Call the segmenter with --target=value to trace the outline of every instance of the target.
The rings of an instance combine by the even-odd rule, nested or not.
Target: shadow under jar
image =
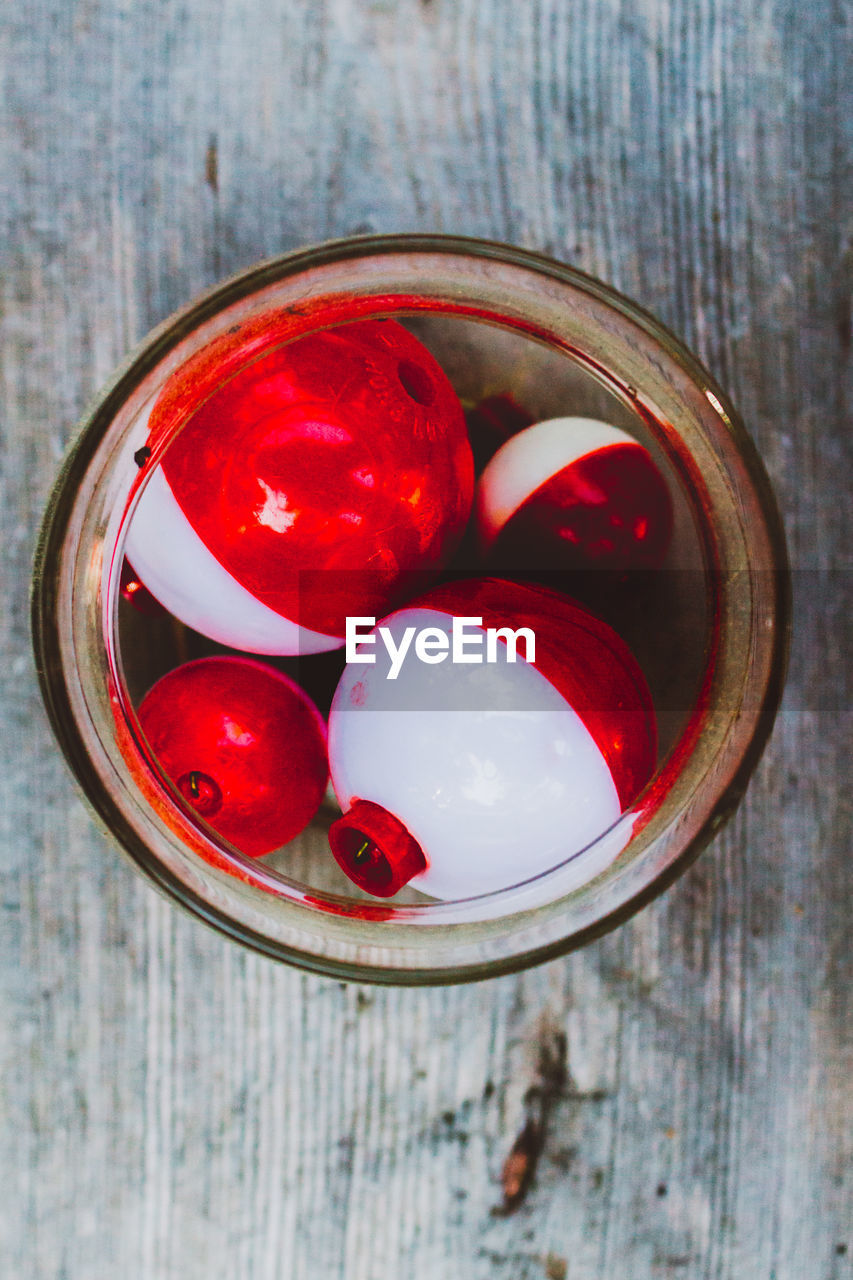
[[[555,261],[508,246],[451,237],[400,235],[333,242],[267,262],[229,281],[159,327],[121,369],[81,428],[49,502],[36,559],[32,605],[34,643],[43,696],[56,736],[89,803],[135,864],[167,895],[222,932],[269,956],[349,979],[398,983],[456,982],[484,978],[547,959],[584,943],[626,919],[679,875],[736,807],[771,729],[784,681],[790,608],[784,536],[769,483],[753,446],[725,395],[691,354],[653,318],[605,285]],[[674,534],[664,567],[625,584],[592,572],[540,579],[571,594],[618,630],[637,658],[655,703],[659,741],[657,769],[648,786],[612,828],[544,873],[525,880],[522,849],[517,885],[490,894],[439,903],[407,888],[386,902],[372,899],[347,880],[329,853],[328,829],[339,813],[331,789],[310,826],[289,845],[261,860],[245,857],[208,827],[159,768],[136,716],[140,700],[156,678],[184,661],[223,650],[170,618],[131,610],[120,591],[126,533],[147,477],[163,455],[145,456],[148,415],[166,383],[192,357],[211,355],[238,329],[261,332],[273,316],[282,345],[303,335],[367,318],[394,317],[431,349],[468,410],[487,398],[511,396],[533,421],[569,415],[595,417],[625,429],[649,450],[673,500]],[[307,688],[324,712],[344,659],[334,654],[277,663]],[[469,542],[463,542],[452,569],[478,573]]]

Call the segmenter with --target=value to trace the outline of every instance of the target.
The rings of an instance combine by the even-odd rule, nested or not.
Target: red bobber
[[[203,398],[146,483],[129,528],[126,549],[142,581],[167,608],[188,625],[225,645],[254,652],[288,654],[319,652],[342,646],[346,616],[382,615],[414,591],[422,573],[439,570],[456,548],[469,514],[473,490],[473,463],[461,405],[448,379],[426,348],[403,327],[392,320],[366,320],[311,334],[261,355]],[[154,406],[149,439],[162,434]]]
[[[507,888],[542,873],[577,855],[571,888],[599,874],[625,843],[598,842],[649,781],[656,763],[656,724],[652,701],[641,670],[625,644],[609,626],[566,597],[545,588],[481,578],[439,586],[391,615],[353,650],[334,697],[328,724],[331,778],[344,814],[329,830],[332,852],[352,881],[379,897],[393,896],[406,882],[437,898],[456,899]]]
[[[592,419],[567,417],[540,422],[511,437],[490,460],[478,482],[475,505],[478,540],[489,562],[502,570],[593,569],[617,571],[659,569],[668,551],[672,530],[672,505],[667,486],[648,451],[625,431]]]
[[[328,779],[325,722],[306,694],[288,677],[262,663],[242,657],[224,656],[199,659],[182,665],[161,678],[146,695],[138,710],[139,720],[159,764],[191,806],[216,831],[246,855],[257,857],[273,851],[297,835],[310,822],[322,799]]]
[[[122,564],[120,583],[120,597],[137,612],[147,617],[167,617],[167,612],[142,583],[129,561],[125,559]]]

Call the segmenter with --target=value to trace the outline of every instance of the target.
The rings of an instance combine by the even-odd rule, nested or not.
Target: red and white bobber
[[[138,710],[139,721],[162,770],[171,779],[189,804],[211,827],[245,854],[256,858],[277,849],[298,834],[312,819],[323,797],[328,778],[325,722],[311,700],[289,677],[260,662],[236,656],[218,656],[191,661],[164,675],[147,693]]]
[[[438,569],[452,553],[467,523],[473,492],[473,464],[462,408],[446,375],[423,345],[394,320],[366,320],[309,335],[262,355],[204,397],[147,481],[130,524],[125,550],[142,582],[161,603],[187,625],[230,647],[266,654],[313,653],[341,647],[347,615],[383,614],[419,589],[420,574]],[[163,430],[155,405],[149,438],[154,441]]]
[[[594,419],[565,417],[539,422],[511,437],[494,455],[480,476],[474,501],[479,545],[488,562],[502,569],[601,569],[619,571],[660,568],[669,547],[673,518],[671,499],[666,484],[647,450],[624,430]]]
[[[439,899],[459,899],[516,885],[563,862],[606,832],[649,782],[656,760],[656,723],[650,693],[634,657],[612,629],[566,597],[549,590],[496,579],[480,579],[442,585],[386,618],[357,653],[376,656],[372,665],[350,660],[336,691],[329,719],[330,777],[345,816],[333,823],[329,838],[334,856],[353,882],[379,897],[391,896],[407,883]],[[488,631],[529,629],[536,637],[532,654],[521,635],[514,662],[509,641]],[[454,656],[454,625],[468,637]]]

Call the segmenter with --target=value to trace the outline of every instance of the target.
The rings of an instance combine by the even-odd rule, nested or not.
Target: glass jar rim
[[[196,915],[257,950],[311,968],[359,979],[411,982],[462,981],[519,968],[580,945],[622,921],[663,890],[683,870],[737,804],[769,734],[784,682],[790,620],[790,603],[784,535],[768,479],[740,419],[707,372],[675,336],[640,307],[592,277],[542,255],[498,243],[458,237],[419,235],[361,237],[334,241],[274,258],[219,284],[154,330],[127,360],[84,421],[58,481],[42,529],[37,551],[32,600],[33,638],[43,697],[56,735],[90,803],[135,862],[156,883]],[[152,853],[93,763],[90,741],[84,740],[68,688],[68,666],[57,651],[60,585],[57,573],[69,533],[79,526],[78,496],[84,476],[117,412],[180,343],[233,306],[312,269],[391,255],[410,257],[439,255],[495,263],[563,284],[590,297],[643,331],[668,360],[674,361],[701,392],[742,461],[766,530],[774,569],[772,640],[760,704],[754,710],[754,725],[725,787],[684,849],[613,910],[573,933],[512,954],[448,967],[367,965],[355,957],[322,955],[271,939],[194,890]],[[444,921],[454,913],[443,904],[429,903],[423,908]]]

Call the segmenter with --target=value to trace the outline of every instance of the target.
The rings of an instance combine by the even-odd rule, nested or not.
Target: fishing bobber
[[[566,417],[542,421],[512,436],[495,454],[480,477],[475,498],[476,527],[480,549],[489,564],[501,569],[599,569],[619,571],[659,568],[665,558],[672,532],[672,504],[667,487],[648,451],[624,430],[593,419]]]
[[[186,625],[230,647],[266,654],[314,653],[342,647],[346,616],[384,613],[423,587],[423,574],[436,570],[450,557],[467,523],[473,492],[473,464],[461,406],[448,378],[424,346],[395,321],[372,319],[309,335],[262,355],[205,397],[149,476],[130,524],[125,550],[143,584]],[[155,405],[149,439],[162,434]]]
[[[328,781],[325,721],[307,695],[288,677],[262,663],[242,657],[226,656],[197,659],[178,667],[161,678],[146,695],[138,710],[139,721],[160,767],[199,816],[243,853],[256,858],[275,850],[298,834],[310,821],[318,809]]]
[[[150,617],[168,617],[167,612],[159,602],[152,595],[140,580],[129,560],[125,559],[122,564],[120,580],[120,598],[138,613]]]
[[[333,854],[352,881],[374,895],[388,898],[407,883],[439,899],[456,899],[507,888],[556,866],[602,836],[633,802],[650,778],[656,762],[656,723],[651,698],[636,660],[611,628],[566,597],[549,590],[496,579],[480,579],[441,585],[390,616],[352,648],[329,714],[329,752],[332,783],[344,813],[328,833]]]

